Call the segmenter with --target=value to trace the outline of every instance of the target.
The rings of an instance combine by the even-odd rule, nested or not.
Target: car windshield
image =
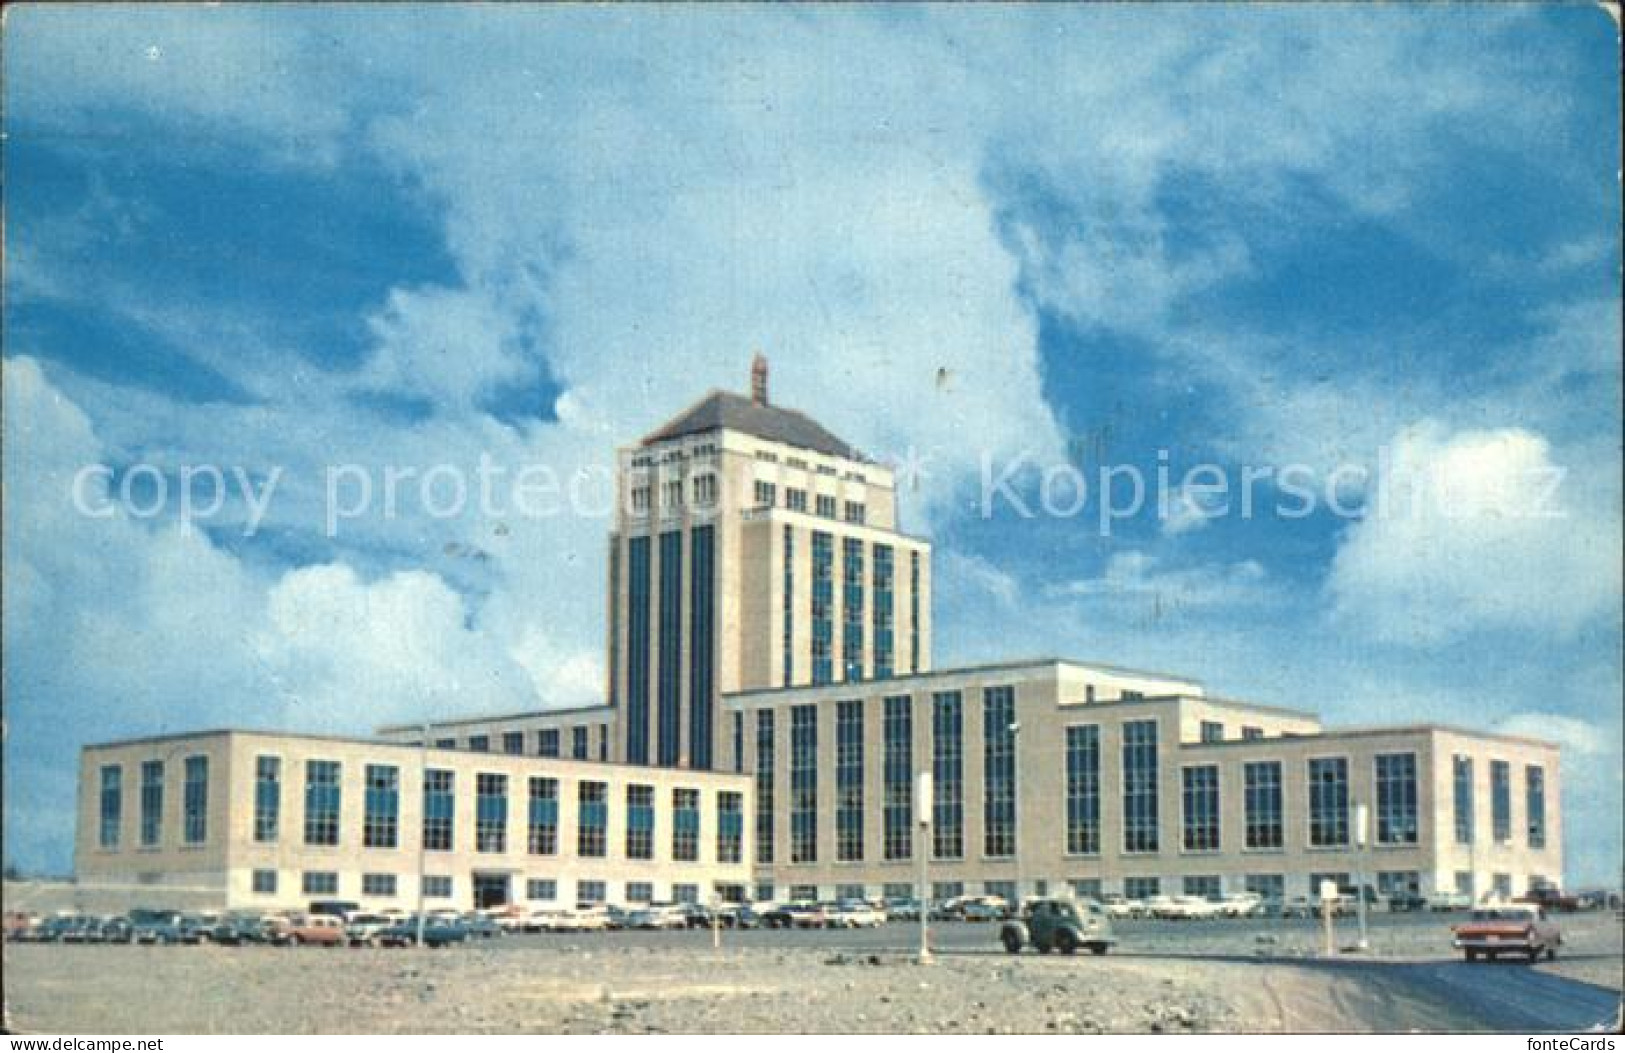
[[[1474,921],[1526,921],[1533,917],[1533,912],[1505,909],[1480,909],[1473,912],[1472,917]]]

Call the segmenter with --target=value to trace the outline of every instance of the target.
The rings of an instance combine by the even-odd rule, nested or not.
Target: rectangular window
[[[490,740],[488,735],[472,735],[469,740],[469,750],[476,752],[490,752]]]
[[[1102,880],[1098,878],[1081,878],[1079,879],[1072,879],[1067,883],[1074,897],[1079,899],[1100,901],[1103,893]]]
[[[807,511],[807,490],[794,488],[786,488],[786,508],[792,511],[803,512]]]
[[[873,567],[872,572],[873,588],[872,609],[873,631],[873,678],[888,679],[894,674],[894,555],[892,546],[877,544],[873,550]]]
[[[1284,836],[1282,766],[1280,761],[1247,762],[1243,769],[1244,785],[1244,807],[1245,847],[1249,849],[1279,849],[1284,847]]]
[[[606,898],[606,883],[601,880],[583,879],[577,881],[577,903],[585,905],[593,905],[605,903]]]
[[[268,869],[256,869],[252,871],[251,882],[252,893],[259,894],[276,894],[278,887],[278,876],[277,871]]]
[[[649,722],[650,598],[651,580],[650,538],[635,537],[628,540],[628,630],[626,736],[626,761],[630,764],[648,764]]]
[[[672,885],[672,897],[675,902],[681,904],[694,904],[698,902],[699,896],[699,890],[697,885],[689,883],[677,883]]]
[[[600,858],[606,855],[608,818],[607,795],[607,783],[583,781],[578,783],[578,856]]]
[[[932,900],[937,903],[963,896],[964,892],[964,885],[962,881],[933,881],[931,895]]]
[[[1263,728],[1252,726],[1243,726],[1241,730],[1241,738],[1245,741],[1256,741],[1264,739],[1265,735]]]
[[[864,857],[864,753],[863,704],[861,700],[842,701],[837,704],[836,727],[836,788],[837,860],[842,862],[861,861]]]
[[[363,843],[365,847],[394,848],[398,845],[399,791],[399,772],[397,767],[370,764],[365,766],[365,801]]]
[[[744,713],[736,710],[732,715],[732,736],[733,772],[740,774],[744,773]]]
[[[1218,765],[1185,766],[1182,770],[1182,801],[1183,807],[1182,848],[1189,852],[1217,851],[1220,847],[1220,799]]]
[[[1379,871],[1376,876],[1376,890],[1379,896],[1385,898],[1407,893],[1419,893],[1421,884],[1419,871]]]
[[[842,600],[843,622],[842,646],[843,660],[843,680],[847,682],[861,681],[864,676],[864,577],[865,559],[863,541],[857,538],[843,538],[843,589]]]
[[[1221,894],[1221,878],[1216,875],[1186,875],[1183,879],[1183,894],[1190,896],[1195,896],[1207,899],[1217,899]]]
[[[258,756],[256,760],[255,801],[253,838],[256,843],[274,843],[279,839],[281,794],[281,759],[274,756]]]
[[[1310,846],[1315,847],[1346,846],[1349,842],[1348,813],[1348,763],[1346,758],[1317,758],[1308,761],[1309,792]]]
[[[502,736],[502,749],[505,754],[514,755],[522,755],[524,751],[523,738],[523,732],[516,731],[512,732],[504,732]]]
[[[362,876],[362,893],[367,896],[392,897],[397,894],[397,877],[393,874],[367,873]]]
[[[830,534],[815,530],[812,535],[812,583],[811,612],[812,684],[829,684],[833,679],[833,540]]]
[[[884,858],[889,861],[907,860],[912,857],[913,798],[914,790],[913,769],[912,699],[907,695],[886,697],[883,703],[883,822]]]
[[[526,880],[526,898],[530,901],[553,901],[557,899],[557,883],[556,879],[531,878]]]
[[[732,791],[719,791],[717,798],[717,830],[716,853],[718,864],[736,864],[742,862],[743,817],[743,794]]]
[[[1471,844],[1475,835],[1474,806],[1474,764],[1470,757],[1455,754],[1452,759],[1453,805],[1454,833],[1456,844]]]
[[[1155,720],[1126,721],[1122,726],[1123,835],[1125,853],[1159,851],[1158,800],[1158,729]]]
[[[783,665],[783,686],[791,686],[794,681],[794,611],[795,607],[794,570],[795,545],[793,528],[787,525],[783,529],[784,552],[782,573],[783,583],[782,661]]]
[[[699,857],[699,845],[701,830],[700,791],[690,788],[674,788],[672,797],[673,805],[673,831],[672,852],[674,860],[680,862],[696,862]]]
[[[340,842],[341,766],[337,761],[307,760],[306,765],[304,844],[316,846],[334,846]]]
[[[1496,842],[1502,843],[1511,840],[1511,794],[1510,763],[1505,761],[1492,760],[1490,764],[1492,797],[1492,836]]]
[[[507,776],[499,773],[476,772],[476,852],[498,854],[506,852],[506,839],[508,812],[507,787]]]
[[[1353,894],[1353,885],[1347,872],[1314,872],[1310,874],[1308,889],[1310,896],[1316,899],[1320,897],[1321,882],[1329,881],[1333,883],[1341,894]]]
[[[1419,838],[1416,758],[1414,753],[1378,754],[1375,759],[1377,843],[1383,845],[1415,845]]]
[[[921,562],[920,553],[916,550],[910,552],[910,672],[916,674],[920,671],[920,643],[921,639],[920,624],[921,603],[920,598],[921,574]]]
[[[709,770],[713,767],[714,643],[715,593],[714,526],[707,525],[693,528],[691,535],[689,669],[689,767],[696,770]]]
[[[658,705],[657,714],[657,763],[662,766],[674,766],[679,762],[681,748],[680,733],[683,598],[682,594],[683,560],[683,536],[681,530],[660,534],[659,585],[659,624],[657,670]]]
[[[113,765],[102,767],[100,773],[100,813],[99,844],[102,849],[118,849],[122,817],[122,768]]]
[[[626,900],[630,903],[648,903],[653,901],[653,883],[639,881],[637,882],[628,882],[625,887],[626,891]]]
[[[626,787],[626,804],[627,812],[625,842],[625,854],[629,859],[648,860],[653,858],[654,828],[654,791],[652,786],[633,784]]]
[[[1098,725],[1073,725],[1066,728],[1066,777],[1067,811],[1066,852],[1072,855],[1094,855],[1100,852],[1100,774],[1099,729]]]
[[[815,512],[820,516],[833,519],[836,515],[836,500],[833,496],[825,495],[816,495]]]
[[[817,705],[808,704],[791,707],[791,797],[790,806],[791,828],[791,863],[817,862],[817,778]]]
[[[1500,899],[1510,899],[1513,893],[1512,878],[1510,874],[1504,873],[1493,873],[1491,883],[1492,889],[1496,897]]]
[[[533,855],[555,855],[558,847],[558,780],[550,777],[531,776],[528,781],[528,809],[527,852]]]
[[[759,480],[754,481],[753,494],[756,505],[760,508],[772,508],[776,502],[776,483]]]
[[[866,522],[866,506],[860,502],[846,501],[843,508],[845,522],[861,525]]]
[[[1202,721],[1200,727],[1200,740],[1204,743],[1217,743],[1224,741],[1224,726],[1220,722]]]
[[[560,732],[558,728],[545,728],[539,730],[537,734],[538,741],[537,746],[538,756],[546,758],[559,758],[561,749],[560,740]]]
[[[1266,900],[1273,901],[1278,903],[1284,899],[1285,886],[1284,875],[1276,874],[1250,874],[1245,877],[1245,891],[1255,894]]]
[[[162,819],[164,788],[164,761],[144,761],[141,766],[140,811],[140,844],[145,847],[157,846],[160,842],[162,833]]]
[[[1016,780],[1017,772],[1014,689],[1008,685],[984,688],[983,697],[984,789],[983,813],[984,827],[984,855],[1000,859],[1015,855],[1017,846]]]
[[[423,890],[425,898],[448,899],[453,896],[453,879],[448,875],[425,875],[423,879]]]
[[[1540,766],[1530,765],[1525,767],[1526,785],[1526,811],[1528,844],[1530,848],[1540,849],[1546,847],[1545,788],[1544,769]]]
[[[589,728],[585,725],[578,725],[571,728],[571,758],[575,760],[590,760],[590,745]]]
[[[962,694],[958,691],[934,692],[932,721],[933,777],[932,853],[936,859],[959,859],[963,857],[963,756],[962,752],[963,712]]]
[[[454,773],[449,770],[430,769],[426,772],[424,788],[423,847],[427,850],[450,851],[453,846],[454,808]]]
[[[756,710],[756,754],[755,777],[756,803],[756,863],[769,864],[774,863],[775,847],[774,831],[775,813],[775,715],[773,709]]]
[[[803,902],[818,900],[818,885],[796,884],[789,887],[789,897],[791,902]]]
[[[310,895],[326,895],[337,894],[339,885],[337,872],[324,871],[308,871],[303,873],[301,886],[303,894]]]
[[[1124,894],[1127,899],[1144,900],[1161,894],[1161,885],[1160,878],[1154,877],[1126,877],[1124,881]]]

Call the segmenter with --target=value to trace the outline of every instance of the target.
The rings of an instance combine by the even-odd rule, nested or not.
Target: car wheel
[[[1479,952],[1468,948],[1464,953],[1466,961],[1470,963],[1475,962],[1479,959]]]
[[[1536,947],[1530,949],[1527,954],[1526,959],[1527,963],[1532,965],[1539,961],[1542,953],[1541,948]]]
[[[1063,929],[1056,937],[1055,944],[1062,953],[1069,955],[1074,954],[1077,948],[1077,940],[1071,931]]]
[[[1108,945],[1101,943],[1091,944],[1089,948],[1091,953],[1097,956],[1101,956],[1106,954],[1108,950]]]
[[[1052,945],[1046,942],[1042,943],[1035,942],[1034,945],[1039,954],[1046,955],[1050,953],[1053,949]]]
[[[1022,943],[1020,935],[1013,930],[1005,930],[1001,935],[1001,941],[1006,951],[1011,954],[1019,953]]]
[[[1555,961],[1557,957],[1557,949],[1556,945],[1546,948],[1546,956],[1548,961]]]

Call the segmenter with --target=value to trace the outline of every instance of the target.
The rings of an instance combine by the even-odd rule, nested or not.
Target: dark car
[[[493,918],[478,912],[463,916],[462,920],[470,938],[490,939],[503,935],[503,929]]]
[[[1388,903],[1388,908],[1391,913],[1414,912],[1427,910],[1429,906],[1429,900],[1419,892],[1413,891],[1400,891],[1389,896]]]
[[[100,920],[100,927],[101,942],[113,944],[127,944],[133,942],[133,928],[129,920],[122,916],[111,916]]]
[[[1024,918],[1006,920],[1001,927],[1000,940],[1006,951],[1013,954],[1029,943],[1043,955],[1057,949],[1064,954],[1071,954],[1080,948],[1087,948],[1092,954],[1103,955],[1116,942],[1109,917],[1101,906],[1091,901],[1081,903],[1064,899],[1040,899],[1029,902]]]
[[[453,919],[442,916],[428,916],[423,923],[423,942],[426,947],[436,948],[464,942],[469,938],[469,927],[460,919]],[[374,938],[381,947],[406,947],[416,945],[418,938],[418,920],[414,917],[408,917],[381,929]]]
[[[716,917],[710,909],[702,905],[693,903],[680,904],[678,910],[683,919],[684,927],[689,929],[710,928]]]
[[[250,912],[234,912],[224,915],[212,929],[210,935],[212,942],[228,946],[269,943],[271,938],[270,927],[262,915]]]
[[[185,944],[199,944],[211,942],[215,926],[220,922],[220,915],[212,914],[185,914],[180,917],[178,924],[179,942]]]
[[[133,942],[141,944],[168,944],[180,942],[181,936],[180,922],[181,916],[178,911],[153,909],[137,909],[130,912],[129,917],[131,925]]]

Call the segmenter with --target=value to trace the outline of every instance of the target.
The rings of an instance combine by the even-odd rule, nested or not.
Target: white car
[[[382,913],[356,913],[350,914],[344,925],[344,933],[346,942],[353,946],[375,945],[380,932],[396,921]]]
[[[1221,905],[1203,897],[1192,895],[1178,895],[1167,898],[1166,902],[1160,905],[1155,916],[1164,918],[1189,920],[1196,919],[1207,919],[1219,916],[1222,910]]]
[[[1262,897],[1256,893],[1244,892],[1227,894],[1218,902],[1219,912],[1226,917],[1249,917],[1261,914],[1263,907]]]
[[[886,922],[886,914],[865,901],[850,899],[840,901],[826,908],[825,916],[826,924],[832,928],[844,927],[848,928],[879,927]]]
[[[1114,919],[1143,917],[1146,912],[1146,905],[1142,900],[1128,898],[1116,893],[1105,896],[1103,906],[1107,916]]]

